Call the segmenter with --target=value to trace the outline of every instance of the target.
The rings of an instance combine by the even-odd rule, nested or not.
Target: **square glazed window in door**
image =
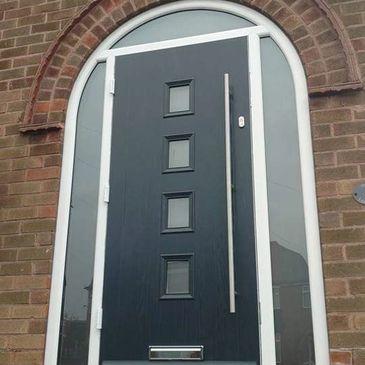
[[[191,232],[193,231],[194,212],[194,199],[193,192],[176,192],[172,193],[164,193],[162,197],[162,233],[168,233]]]
[[[193,254],[179,254],[175,255],[161,255],[161,276],[160,299],[189,299],[193,298]]]
[[[183,135],[165,136],[163,142],[163,173],[185,172],[194,170],[194,134],[185,134]]]
[[[164,110],[164,117],[172,117],[176,116],[194,114],[194,79],[187,79],[183,80],[169,82],[165,83]]]

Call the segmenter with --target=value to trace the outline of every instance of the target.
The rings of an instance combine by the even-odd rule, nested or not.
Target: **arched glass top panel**
[[[148,43],[204,34],[211,33],[255,26],[256,25],[243,18],[231,14],[209,10],[191,10],[174,13],[158,18],[152,20],[135,29],[116,43],[112,48],[118,48],[140,44]]]

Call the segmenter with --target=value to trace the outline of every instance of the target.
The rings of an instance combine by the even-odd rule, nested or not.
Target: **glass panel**
[[[303,286],[302,288],[302,292],[303,308],[311,308],[310,292],[309,287],[310,286]]]
[[[94,252],[97,216],[100,158],[101,136],[104,90],[105,64],[99,64],[92,73],[86,85],[81,100],[77,120],[76,144],[72,190],[71,208],[67,247],[67,256],[65,270],[64,288],[61,321],[61,328],[59,354],[59,365],[87,365],[92,291]]]
[[[182,261],[175,260],[171,261],[167,261],[166,284],[166,294],[189,294],[189,261],[186,260]]]
[[[185,86],[181,86],[171,87],[169,89],[169,112],[175,112],[188,111],[190,108],[190,85],[183,85]]]
[[[304,221],[304,214],[300,164],[298,131],[296,111],[295,91],[291,71],[285,57],[272,39],[265,38],[261,40],[262,62],[266,157],[267,167],[269,213],[272,267],[273,285],[279,288],[280,296],[280,308],[274,310],[275,326],[275,332],[280,334],[281,344],[281,360],[283,364],[292,364],[299,365],[314,362],[314,354],[312,349],[313,335],[311,310],[303,307],[302,288],[309,285],[307,249]]]
[[[276,363],[279,364],[282,362],[281,359],[281,337],[279,333],[276,333],[275,336],[275,343],[276,359]]]
[[[169,144],[169,159],[168,166],[169,168],[173,168],[188,167],[190,162],[190,155],[189,151],[190,147],[190,141],[188,140],[179,140],[175,141],[170,141]]]
[[[273,303],[274,309],[280,309],[280,287],[274,286],[273,287]]]
[[[190,198],[188,197],[181,198],[168,198],[168,215],[167,228],[182,228],[190,226]]]
[[[253,26],[255,25],[247,20],[231,14],[216,11],[206,10],[190,10],[170,14],[150,21],[137,28],[116,43],[112,48],[117,48],[134,45],[171,39],[228,30]]]

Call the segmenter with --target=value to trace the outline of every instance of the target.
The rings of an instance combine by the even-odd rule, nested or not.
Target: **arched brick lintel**
[[[155,6],[173,1],[143,0],[93,0],[73,18],[49,48],[42,60],[31,88],[29,99],[20,128],[24,132],[57,128],[62,128],[65,118],[65,112],[73,83],[87,58],[102,40],[124,22],[139,13]],[[310,95],[325,95],[329,93],[358,89],[362,87],[361,77],[355,51],[341,21],[333,10],[322,0],[235,0],[234,2],[251,7],[259,11],[272,20],[282,28],[297,48],[306,71]]]

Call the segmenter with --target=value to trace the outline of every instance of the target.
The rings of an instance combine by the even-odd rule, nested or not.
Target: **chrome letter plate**
[[[149,361],[158,360],[158,361],[165,360],[195,360],[199,361],[203,360],[203,346],[149,346]]]

